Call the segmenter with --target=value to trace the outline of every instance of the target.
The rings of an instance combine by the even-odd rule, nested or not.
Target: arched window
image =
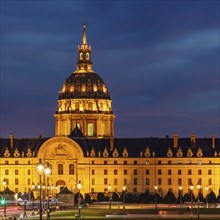
[[[58,175],[63,175],[63,164],[58,164]]]
[[[80,60],[84,59],[83,58],[83,53],[80,53]]]
[[[75,105],[75,110],[78,111],[79,111],[79,102],[76,102]]]
[[[70,175],[74,175],[74,164],[69,164],[69,173]]]
[[[86,53],[86,60],[89,60],[89,53]]]
[[[88,104],[88,110],[93,110],[93,104],[94,103],[90,102]]]

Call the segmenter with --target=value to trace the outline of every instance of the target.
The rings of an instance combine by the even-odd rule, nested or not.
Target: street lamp
[[[40,216],[40,220],[42,220],[42,197],[41,199],[42,195],[42,182],[41,177],[43,173],[44,173],[47,178],[50,174],[51,176],[51,170],[52,172],[51,167],[48,163],[45,166],[42,162],[41,158],[40,158],[38,163],[36,167],[38,173],[40,178],[39,190],[40,202],[40,211],[39,209],[40,213],[39,212]],[[48,216],[47,214],[47,218],[48,220]]]
[[[209,189],[207,185],[205,189],[206,189],[206,206],[208,209],[208,196],[207,198],[208,193],[208,189]]]
[[[7,183],[5,179],[3,180],[4,192],[4,198],[3,202],[4,210],[4,217],[6,217],[6,200],[5,193],[6,185]]]
[[[34,191],[35,187],[34,182],[32,182],[32,186],[31,186],[33,194],[32,205],[32,214],[30,215],[35,216],[34,209]]]
[[[125,209],[125,198],[126,190],[126,186],[123,186],[122,190],[123,188],[123,209]]]
[[[182,186],[179,186],[179,190],[180,204],[180,208],[182,208]]]
[[[200,218],[199,213],[199,202],[200,204],[199,194],[201,186],[198,184],[197,183],[198,195],[198,201],[197,214],[197,218],[199,219]]]
[[[80,181],[79,182],[77,185],[79,195],[78,198],[78,215],[76,216],[81,217],[80,203],[81,202],[80,199],[80,190],[82,187],[82,185]]]
[[[155,188],[155,209],[157,209],[157,190],[158,188],[156,184],[154,188]]]
[[[110,193],[110,192],[112,188],[112,187],[109,183],[108,187],[109,197],[109,209],[111,209],[111,205],[112,199]]]
[[[193,192],[194,186],[192,185],[190,186],[191,194],[191,208],[193,208]]]

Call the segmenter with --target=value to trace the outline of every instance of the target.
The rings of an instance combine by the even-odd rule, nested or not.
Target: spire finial
[[[86,32],[86,25],[84,22],[83,28],[84,28],[83,32],[83,36],[82,43],[83,45],[87,45]]]

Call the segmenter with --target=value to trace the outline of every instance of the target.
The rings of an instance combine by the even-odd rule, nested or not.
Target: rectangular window
[[[117,161],[114,161],[114,165],[117,165]]]
[[[17,170],[15,170],[15,175],[19,175],[19,171]]]
[[[137,165],[137,161],[135,159],[134,164]]]
[[[202,179],[200,177],[198,180],[198,184],[201,185],[202,185]]]
[[[150,170],[148,168],[146,171],[146,175],[150,175]]]
[[[137,169],[134,170],[134,175],[137,175],[138,173]]]
[[[9,161],[5,161],[5,164],[8,165],[9,163]]]
[[[138,183],[138,179],[136,178],[134,178],[134,185],[137,185]]]
[[[198,165],[202,165],[202,161],[200,159],[198,162]]]
[[[182,174],[182,170],[179,169],[178,171],[178,175],[181,175]]]
[[[182,164],[182,161],[180,160],[179,159],[178,164]]]
[[[29,160],[28,163],[29,166],[31,164]]]
[[[5,170],[5,175],[9,175],[9,170]]]
[[[63,123],[63,135],[66,136],[67,135],[66,132],[67,134],[66,129],[66,123]]]
[[[146,185],[150,185],[150,179],[148,178],[146,178]]]
[[[94,127],[93,123],[88,123],[88,136],[94,136]]]
[[[168,163],[169,165],[172,164],[172,161],[169,160]]]
[[[168,170],[168,175],[172,175],[172,170]]]
[[[181,186],[182,184],[182,179],[180,178],[178,178],[178,185]]]
[[[114,180],[114,185],[118,185],[118,179],[116,177]]]
[[[91,163],[93,166],[95,164],[94,160],[92,160]]]
[[[127,165],[127,161],[124,161],[124,165]]]
[[[210,177],[208,180],[208,185],[212,185],[212,179]]]
[[[127,170],[125,169],[124,171],[124,175],[127,175]]]
[[[118,171],[116,170],[114,170],[114,175],[117,175],[118,173]]]
[[[162,162],[161,160],[158,160],[158,163],[159,165],[163,163]]]
[[[31,185],[31,179],[29,177],[27,183],[29,185]]]
[[[92,183],[90,184],[95,185],[95,178],[92,178]]]
[[[208,175],[212,175],[212,170],[210,168],[208,171]]]
[[[17,178],[15,178],[15,185],[19,185],[19,179]]]
[[[202,170],[200,168],[198,171],[198,175],[202,175]]]
[[[69,164],[69,173],[70,175],[74,175],[74,164]]]
[[[168,178],[168,185],[172,185],[172,179],[170,178]]]
[[[188,178],[188,184],[189,186],[192,185],[192,179],[190,178]]]
[[[150,161],[148,159],[146,162],[146,165],[149,165],[150,163]]]
[[[108,175],[108,170],[104,170],[104,175]]]
[[[58,164],[58,173],[59,175],[63,175],[63,164]]]
[[[158,175],[162,175],[162,172],[159,168],[158,173]]]
[[[192,175],[192,170],[188,170],[188,175]]]
[[[188,164],[192,164],[192,161],[190,160],[188,160]]]
[[[102,123],[101,126],[101,133],[103,137],[105,134],[105,123]]]
[[[160,178],[158,178],[158,185],[162,185],[162,179]]]
[[[108,179],[106,178],[104,178],[104,185],[108,185]]]
[[[31,175],[31,170],[28,170],[27,174],[28,172],[28,175]]]
[[[107,165],[108,164],[106,159],[104,162],[104,165]]]
[[[92,170],[92,175],[95,175],[95,170]]]
[[[19,163],[19,161],[15,161],[15,164],[18,165]]]

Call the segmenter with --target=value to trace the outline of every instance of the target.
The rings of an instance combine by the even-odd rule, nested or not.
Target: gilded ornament
[[[187,157],[192,157],[193,155],[193,153],[190,147],[187,152]]]
[[[115,148],[113,152],[113,157],[118,157],[119,155],[119,154],[116,148]]]
[[[8,148],[7,146],[4,153],[4,157],[10,157],[10,153]]]
[[[200,146],[197,152],[197,157],[202,157],[203,155],[202,148],[201,150]]]
[[[176,154],[177,157],[182,157],[183,155],[182,149],[179,147]]]
[[[27,157],[31,157],[32,155],[32,153],[29,145],[26,155]]]
[[[146,157],[150,157],[151,155],[149,147],[147,147],[145,151],[144,157],[145,156]]]
[[[106,147],[105,148],[103,152],[103,157],[108,157],[109,155],[109,154]]]
[[[125,157],[128,157],[128,152],[126,148],[127,147],[125,147],[122,154],[124,158]]]
[[[169,147],[168,151],[167,152],[167,157],[172,157],[173,155],[171,148]]]
[[[90,156],[93,157],[95,157],[95,151],[93,147],[90,153]]]
[[[20,154],[17,148],[16,148],[14,153],[13,156],[15,157],[19,157],[20,155]]]

